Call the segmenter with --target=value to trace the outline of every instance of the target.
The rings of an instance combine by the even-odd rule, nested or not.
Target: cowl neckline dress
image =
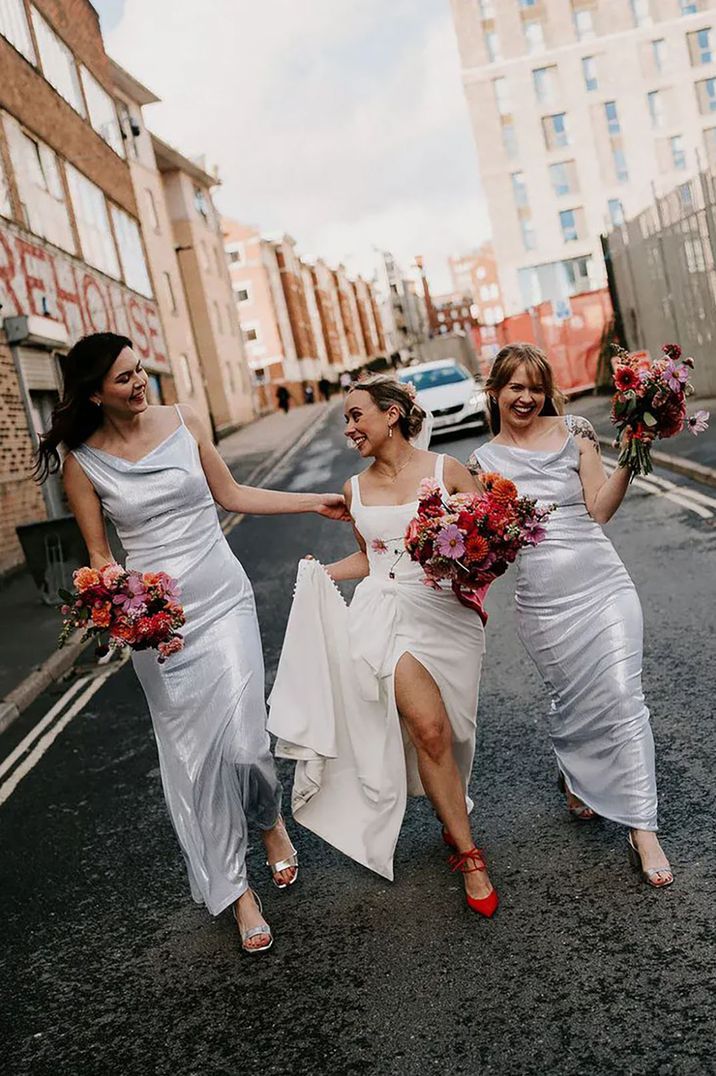
[[[245,863],[249,821],[264,829],[275,825],[280,811],[281,794],[274,767],[266,725],[263,656],[253,593],[248,577],[224,537],[200,460],[199,447],[177,408],[180,425],[140,461],[132,462],[85,444],[73,453],[95,488],[104,511],[114,524],[127,555],[126,567],[140,571],[164,571],[179,581],[186,618],[184,649],[160,665],[155,651],[135,652],[131,658],[148,703],[156,739],[163,789],[169,814],[184,856],[193,898],[216,916],[248,888]]]
[[[587,511],[579,473],[580,451],[571,429],[576,416],[566,416],[567,437],[560,450],[541,452],[490,442],[477,449],[472,458],[482,471],[497,471],[517,484],[520,493],[557,506],[547,523],[544,541],[519,553],[515,596],[519,637],[550,691],[549,733],[560,770],[573,792],[599,815],[632,828],[657,830],[657,800],[653,738],[642,686],[643,618],[636,588],[611,542]]]

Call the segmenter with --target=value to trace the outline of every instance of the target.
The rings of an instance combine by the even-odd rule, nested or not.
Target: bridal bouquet
[[[620,450],[618,465],[629,468],[632,477],[652,472],[651,445],[655,438],[670,438],[687,428],[695,435],[708,427],[709,412],[700,410],[687,417],[685,399],[693,390],[689,380],[690,372],[694,365],[693,358],[683,357],[679,344],[667,344],[662,347],[663,356],[652,362],[649,358],[633,356],[618,347],[614,364],[614,383],[616,390],[612,403],[612,422],[617,428],[616,445]]]
[[[116,649],[127,647],[135,651],[157,649],[159,663],[164,663],[167,657],[183,648],[184,642],[178,631],[185,623],[184,611],[178,600],[179,590],[176,581],[163,572],[141,572],[124,569],[120,564],[112,563],[99,570],[83,566],[73,573],[74,591],[59,590],[63,604],[60,609],[64,622],[58,645],[63,646],[75,630],[84,629],[84,640],[93,636],[106,637],[105,648]]]
[[[418,492],[418,512],[408,526],[405,536],[405,547],[412,560],[421,564],[425,575],[424,584],[439,589],[440,580],[449,580],[456,595],[462,603],[473,608],[486,620],[480,603],[489,584],[505,572],[523,547],[537,545],[546,535],[545,525],[553,506],[541,506],[533,499],[519,495],[516,486],[509,480],[496,473],[486,473],[479,476],[485,492],[472,494],[457,493],[444,500],[439,482],[431,478],[422,480]]]

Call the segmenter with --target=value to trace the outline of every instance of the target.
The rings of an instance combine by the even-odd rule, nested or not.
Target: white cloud
[[[208,164],[219,166],[223,184],[217,200],[225,214],[294,235],[302,251],[369,272],[375,247],[390,248],[407,267],[415,254],[424,253],[436,291],[447,289],[446,255],[476,245],[488,232],[487,215],[480,195],[476,158],[460,81],[459,62],[447,0],[233,0],[209,0],[200,8],[186,0],[126,0],[123,18],[106,36],[107,51],[163,99],[146,111],[150,126],[189,156],[204,153]]]

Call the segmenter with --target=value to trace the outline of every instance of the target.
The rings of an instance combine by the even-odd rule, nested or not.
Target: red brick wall
[[[59,154],[73,164],[106,192],[110,198],[136,216],[137,212],[128,166],[107,145],[91,127],[53,88],[38,71],[17,52],[4,38],[0,36],[0,105]],[[112,87],[107,74],[107,60],[100,33],[97,15],[85,0],[37,0],[37,7],[75,55],[108,90]]]
[[[307,305],[302,278],[292,271],[287,262],[285,254],[279,246],[277,250],[277,260],[279,268],[297,355],[299,359],[316,357],[317,351]]]
[[[376,300],[373,289],[369,284],[369,295],[377,332],[378,336],[378,347],[379,353],[385,355],[387,350],[381,315]]]
[[[29,475],[34,462],[32,443],[28,431],[27,420],[13,361],[9,348],[0,341],[0,574],[23,562],[23,555],[15,533],[15,525],[46,518],[44,502],[40,488]]]
[[[313,268],[312,273],[317,304],[321,321],[326,349],[328,355],[329,363],[341,365],[342,361],[342,356],[339,333],[334,314],[334,309],[331,301],[331,297],[325,289],[320,286],[318,272]]]

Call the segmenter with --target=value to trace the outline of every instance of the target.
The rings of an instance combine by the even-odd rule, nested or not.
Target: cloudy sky
[[[283,230],[294,236],[306,256],[323,256],[369,275],[375,263],[375,248],[391,249],[407,268],[416,254],[424,254],[434,291],[448,290],[447,255],[467,251],[488,235],[489,226],[479,185],[476,157],[461,85],[458,54],[447,0],[206,0],[94,0],[101,16],[107,52],[163,99],[144,111],[150,127],[190,157],[204,152],[208,166],[218,165],[223,183],[217,198],[221,211],[270,232]]]

